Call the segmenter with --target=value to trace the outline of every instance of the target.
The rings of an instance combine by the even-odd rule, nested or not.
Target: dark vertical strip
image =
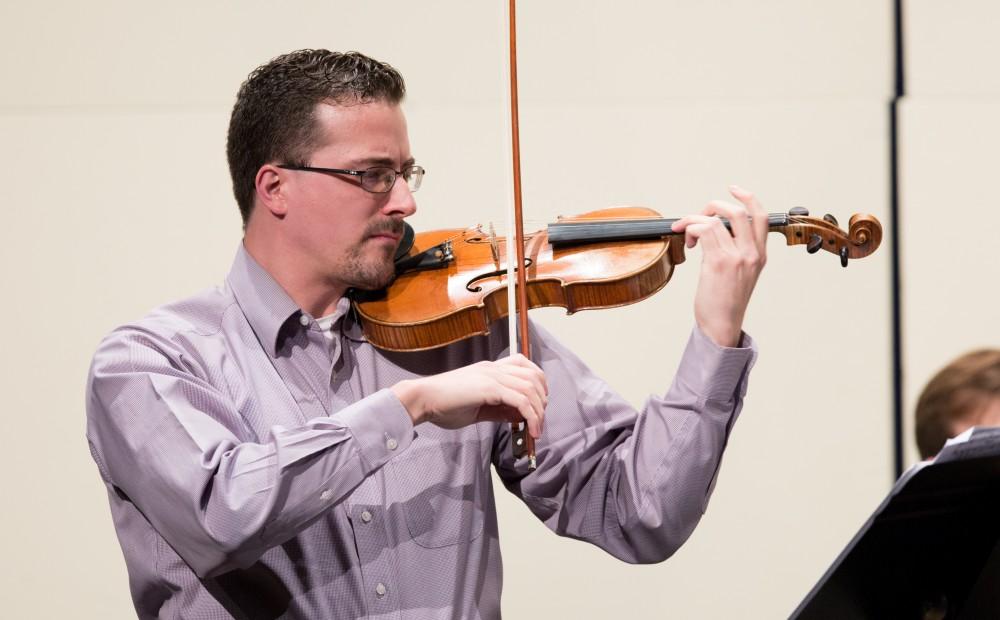
[[[903,364],[901,290],[899,232],[899,106],[905,93],[902,0],[894,0],[894,95],[889,107],[890,153],[890,212],[889,235],[891,243],[892,346],[893,366],[893,428],[894,434],[893,453],[895,478],[899,477],[903,471],[904,455]]]

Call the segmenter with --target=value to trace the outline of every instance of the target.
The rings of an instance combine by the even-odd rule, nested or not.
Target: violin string
[[[604,218],[590,222],[572,222],[577,229],[598,232],[604,224],[611,222],[619,222],[630,221],[638,227],[662,225],[671,220],[666,218],[635,218],[623,217]],[[770,226],[781,226],[777,218],[787,219],[786,225],[810,225],[809,219],[798,216],[782,214],[770,214],[769,219]],[[483,230],[481,224],[476,224],[463,229],[451,236],[446,238],[443,242],[452,242],[465,237],[470,233],[478,233],[487,238],[490,234]],[[525,245],[538,233],[525,233]],[[497,239],[506,237],[502,229],[497,232]],[[529,221],[536,226],[541,220]]]
[[[537,230],[544,229],[549,224],[551,223],[550,220],[531,220],[525,219],[524,221],[526,228],[531,227],[529,228]],[[506,226],[498,223],[494,223],[495,228],[499,237],[506,237],[508,232]],[[526,234],[530,234],[526,230]]]

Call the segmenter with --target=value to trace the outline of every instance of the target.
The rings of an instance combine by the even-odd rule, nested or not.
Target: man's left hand
[[[711,201],[700,214],[686,216],[673,224],[672,231],[684,233],[686,246],[690,249],[700,242],[703,254],[702,265],[695,300],[695,319],[702,332],[720,346],[735,347],[739,344],[744,316],[755,285],[766,260],[766,239],[768,231],[768,216],[752,193],[736,186],[730,186],[730,192],[741,204],[733,204],[721,201]],[[725,218],[731,223],[728,231],[720,218]]]

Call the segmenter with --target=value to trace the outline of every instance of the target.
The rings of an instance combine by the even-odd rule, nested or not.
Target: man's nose
[[[390,192],[389,198],[383,210],[388,214],[398,215],[405,218],[415,213],[417,207],[413,194],[408,185],[402,178],[398,178]]]

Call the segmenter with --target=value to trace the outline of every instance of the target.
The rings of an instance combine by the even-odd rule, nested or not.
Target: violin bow
[[[508,319],[509,329],[510,355],[514,355],[519,351],[530,360],[530,346],[528,324],[528,306],[525,261],[525,248],[523,226],[520,157],[516,46],[516,19],[515,0],[508,0],[509,28],[510,107],[513,179],[514,192],[512,209],[508,209],[508,232],[513,228],[515,235],[507,234],[507,258],[508,308],[512,308],[517,320]],[[536,468],[535,443],[524,422],[511,424],[513,454],[515,458],[528,457],[530,471]],[[516,286],[513,290],[509,284],[516,281]],[[516,256],[516,264],[509,259]],[[520,344],[518,348],[518,327]],[[511,214],[514,221],[511,227]]]

